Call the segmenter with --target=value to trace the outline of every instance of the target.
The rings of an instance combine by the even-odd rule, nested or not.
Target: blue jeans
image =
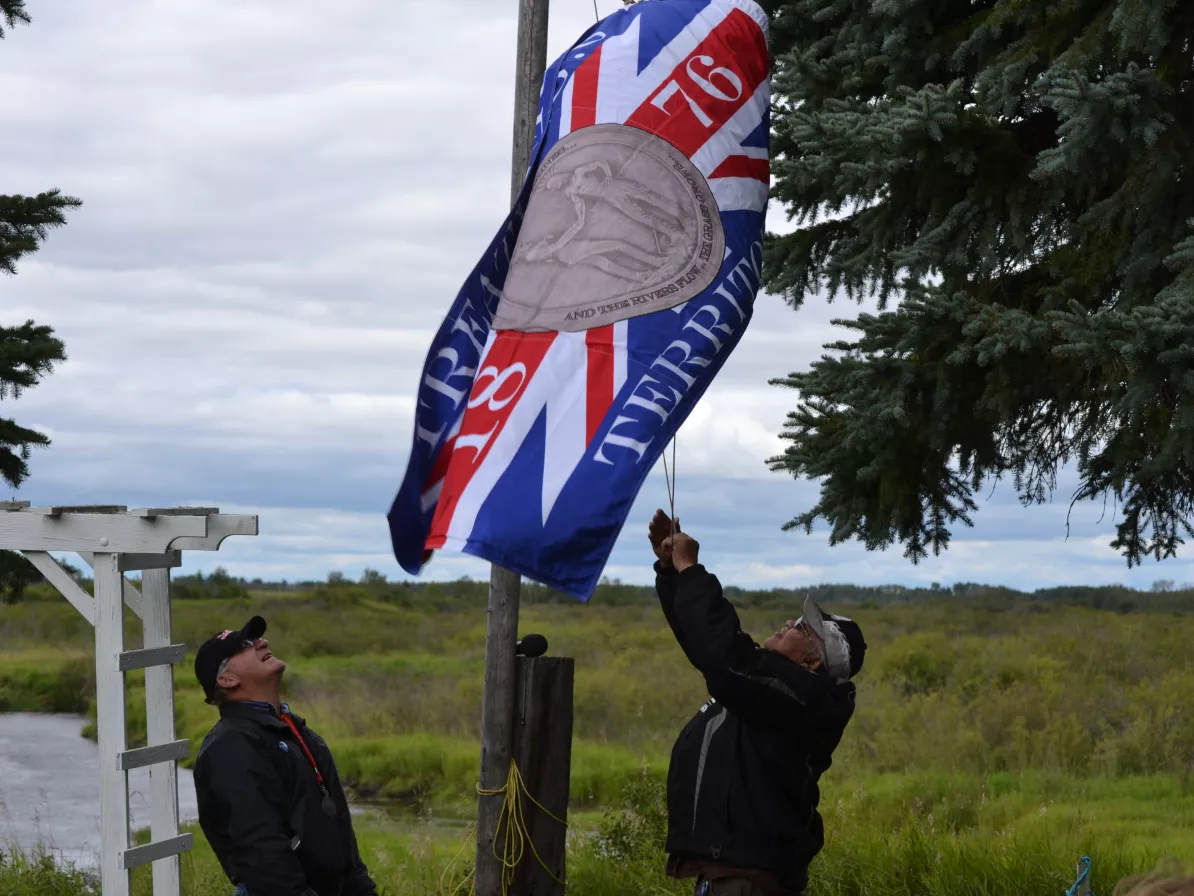
[[[238,884],[234,892],[233,896],[250,896],[250,895],[246,887],[242,884]]]

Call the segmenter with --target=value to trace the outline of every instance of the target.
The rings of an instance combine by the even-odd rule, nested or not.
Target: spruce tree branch
[[[11,275],[16,273],[16,262],[25,255],[36,251],[50,230],[66,224],[66,211],[81,206],[81,201],[76,198],[63,195],[56,189],[32,197],[13,195],[0,195],[0,270]]]
[[[66,359],[64,344],[54,336],[51,328],[28,321],[18,327],[0,327],[0,399],[16,399],[23,389],[33,387],[52,371],[56,363]],[[49,446],[50,440],[43,433],[17,425],[13,419],[0,418],[0,478],[14,488],[19,487],[29,475],[28,460],[31,448]]]
[[[36,196],[0,195],[0,272],[15,274],[18,259],[37,250],[49,231],[65,224],[67,211],[80,205],[80,200],[52,189]],[[24,389],[33,387],[66,357],[63,342],[55,337],[52,328],[27,321],[21,326],[0,326],[0,400],[18,398]],[[14,488],[19,487],[29,475],[28,460],[32,448],[49,446],[50,440],[44,433],[20,426],[12,418],[0,417],[0,479]],[[23,587],[20,572],[30,565],[22,559],[0,551],[0,592],[19,594]],[[22,0],[0,0],[0,38],[17,25],[31,22]]]
[[[28,24],[31,20],[24,8],[24,0],[0,0],[0,19],[3,23],[0,27],[0,40],[6,35],[5,27],[11,30],[18,24]]]
[[[913,561],[946,547],[951,529],[969,522],[980,486],[1007,478],[1025,506],[1051,500],[1063,474],[1078,474],[1071,501],[1109,500],[1120,509],[1114,546],[1130,563],[1173,556],[1190,532],[1194,497],[1194,298],[1194,192],[1174,187],[1194,181],[1194,5],[1121,3],[1091,0],[1049,6],[988,0],[926,4],[902,1],[763,0],[772,22],[774,195],[799,225],[795,233],[768,239],[764,283],[796,308],[813,289],[901,297],[898,308],[859,317],[810,369],[771,380],[799,394],[781,434],[787,448],[768,462],[773,469],[820,482],[820,500],[790,521],[790,528],[828,521],[831,544],[854,538],[875,549],[900,541]],[[841,219],[830,224],[815,216],[827,210]]]

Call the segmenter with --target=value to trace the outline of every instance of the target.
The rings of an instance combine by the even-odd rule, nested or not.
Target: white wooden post
[[[150,746],[167,745],[175,741],[175,717],[173,664],[165,663],[145,668],[145,691],[147,716],[147,741]],[[169,597],[170,568],[157,568],[143,570],[141,590],[144,626],[144,645],[145,649],[168,648],[171,643],[171,613]],[[150,766],[151,835],[154,842],[170,840],[178,836],[178,778],[176,761],[169,761]],[[175,896],[181,892],[180,857],[176,854],[153,862],[153,893],[157,896]]]
[[[103,847],[101,858],[101,884],[103,896],[130,896],[130,875],[122,866],[123,852],[129,848],[129,814],[127,772],[122,768],[119,760],[126,750],[126,718],[124,681],[119,662],[123,647],[123,619],[122,580],[118,554],[96,553],[94,558],[97,718],[100,776],[101,839]]]

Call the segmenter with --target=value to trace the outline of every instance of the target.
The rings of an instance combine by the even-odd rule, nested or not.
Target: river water
[[[56,856],[82,867],[96,867],[99,853],[99,755],[96,743],[81,736],[84,719],[76,715],[0,713],[0,845],[15,843],[27,851],[40,843]],[[142,768],[129,772],[130,812],[134,828],[149,826],[148,769]],[[180,815],[184,822],[197,819],[196,796],[190,770],[178,768]]]

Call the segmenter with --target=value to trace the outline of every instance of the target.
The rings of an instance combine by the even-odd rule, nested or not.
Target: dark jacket
[[[823,824],[817,810],[819,799],[818,779],[831,765],[831,757],[854,710],[854,684],[835,682],[827,673],[805,669],[778,653],[760,647],[742,631],[737,614],[723,594],[718,580],[698,564],[679,574],[656,566],[657,589],[667,621],[690,662],[703,674],[711,697],[682,731],[672,751],[667,790],[669,821],[667,849],[672,855],[711,858],[731,867],[762,870],[776,875],[785,887],[801,892],[807,884],[807,866],[823,845]]]
[[[374,896],[377,891],[359,854],[348,806],[332,756],[325,742],[297,716],[291,715],[320,770],[337,811],[330,819],[321,808],[323,796],[311,765],[288,726],[278,716],[271,705],[238,703],[221,706],[221,719],[205,739],[196,759],[194,774],[201,827],[229,879],[244,886],[252,896]]]

